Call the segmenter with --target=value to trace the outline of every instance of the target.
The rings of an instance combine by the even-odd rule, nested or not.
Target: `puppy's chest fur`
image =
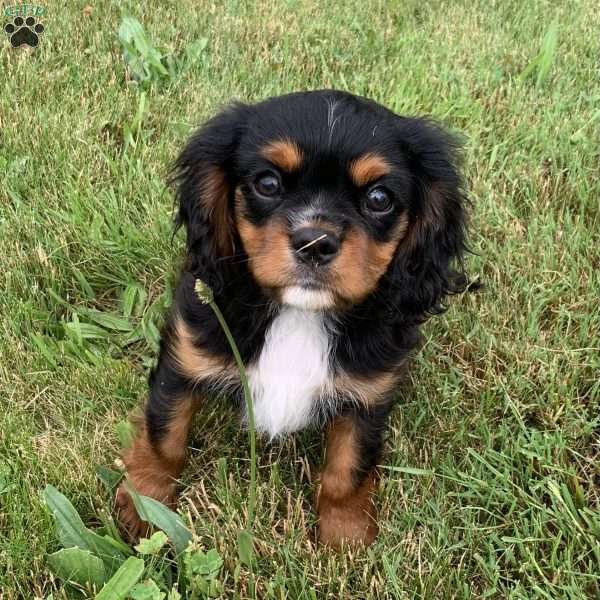
[[[272,438],[304,428],[322,412],[333,395],[333,379],[330,361],[331,341],[321,313],[286,306],[275,318],[266,332],[264,343],[259,356],[247,369],[253,398],[256,431],[264,432]]]

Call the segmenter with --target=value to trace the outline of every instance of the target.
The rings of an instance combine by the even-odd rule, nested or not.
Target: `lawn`
[[[600,186],[598,175],[600,128],[600,12],[595,1],[337,2],[259,0],[255,3],[180,0],[142,5],[134,1],[47,3],[42,40],[37,51],[14,50],[4,38],[0,47],[0,308],[0,599],[65,597],[69,594],[47,568],[46,555],[59,549],[52,520],[40,494],[51,483],[68,496],[91,528],[112,504],[96,473],[97,465],[112,466],[119,453],[121,424],[144,397],[162,315],[168,306],[182,252],[181,233],[171,240],[172,196],[165,183],[171,163],[192,129],[232,98],[251,101],[293,90],[334,87],[369,96],[402,114],[431,115],[465,137],[465,172],[473,204],[469,271],[485,285],[476,292],[453,298],[448,311],[425,326],[427,340],[399,394],[382,467],[384,474],[378,494],[381,534],[372,548],[338,553],[315,545],[311,482],[322,456],[320,435],[309,432],[270,446],[260,440],[257,563],[252,576],[258,598],[570,598],[600,598],[600,307]],[[249,471],[247,439],[223,404],[197,418],[180,507],[204,549],[216,548],[224,559],[224,597],[249,597],[248,573],[238,560],[235,538],[245,519]],[[128,79],[117,32],[126,13],[140,20],[153,43],[174,57],[172,73],[143,90]],[[552,50],[553,22],[558,42]]]

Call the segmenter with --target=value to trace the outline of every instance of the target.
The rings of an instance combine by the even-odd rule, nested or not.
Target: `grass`
[[[168,168],[190,131],[228,99],[252,100],[297,89],[335,87],[367,95],[404,114],[430,114],[466,136],[466,174],[474,203],[470,271],[486,283],[483,291],[453,299],[449,312],[426,325],[427,341],[399,395],[384,459],[386,475],[379,489],[381,535],[372,549],[338,554],[314,545],[311,479],[321,459],[320,435],[308,432],[276,445],[259,444],[256,592],[262,598],[600,598],[600,478],[599,401],[600,184],[597,178],[600,98],[598,39],[600,16],[595,1],[361,2],[332,3],[261,0],[255,3],[162,2],[146,8],[132,1],[83,3],[71,0],[47,6],[42,44],[35,53],[0,46],[0,308],[0,598],[67,597],[48,570],[45,556],[58,548],[51,518],[40,497],[45,484],[54,484],[71,499],[90,527],[111,502],[95,474],[95,465],[111,465],[119,452],[118,424],[142,400],[163,311],[168,306],[182,248],[181,236],[170,242],[172,199],[164,184]],[[223,555],[227,597],[248,597],[244,571],[233,584],[237,562],[235,535],[245,524],[249,473],[246,438],[225,406],[214,406],[197,420],[181,510],[192,518],[199,545]],[[127,81],[117,33],[124,14],[136,16],[160,51],[176,58],[167,76],[141,90]]]

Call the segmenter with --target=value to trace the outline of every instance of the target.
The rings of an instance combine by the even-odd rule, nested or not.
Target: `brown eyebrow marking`
[[[260,154],[265,158],[283,170],[289,173],[299,169],[303,161],[303,154],[301,150],[295,142],[289,139],[281,139],[270,142],[260,150]]]
[[[349,170],[351,177],[356,186],[361,187],[370,183],[391,172],[391,165],[381,155],[373,153],[367,153],[354,160],[350,163]]]

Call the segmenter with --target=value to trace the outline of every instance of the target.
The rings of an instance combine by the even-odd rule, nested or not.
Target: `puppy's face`
[[[237,106],[208,123],[187,148],[179,162],[181,220],[187,224],[190,251],[202,244],[198,237],[204,230],[204,242],[222,263],[246,256],[249,270],[260,287],[279,303],[309,309],[345,309],[361,302],[379,290],[384,273],[398,284],[403,274],[414,278],[433,265],[424,245],[441,244],[449,262],[462,244],[462,217],[458,175],[454,169],[449,140],[439,129],[423,121],[401,118],[373,102],[338,92],[311,92],[280,97],[252,106]],[[449,243],[439,234],[454,229],[460,238]]]
[[[348,306],[360,302],[375,289],[408,229],[408,192],[410,184],[406,162],[400,151],[375,142],[373,135],[363,136],[367,114],[353,113],[345,117],[342,109],[324,102],[320,109],[301,116],[292,110],[285,138],[277,126],[271,129],[266,113],[261,119],[262,135],[257,139],[252,135],[243,141],[236,159],[241,179],[235,195],[235,221],[252,272],[258,283],[280,302],[302,308],[317,309]]]

